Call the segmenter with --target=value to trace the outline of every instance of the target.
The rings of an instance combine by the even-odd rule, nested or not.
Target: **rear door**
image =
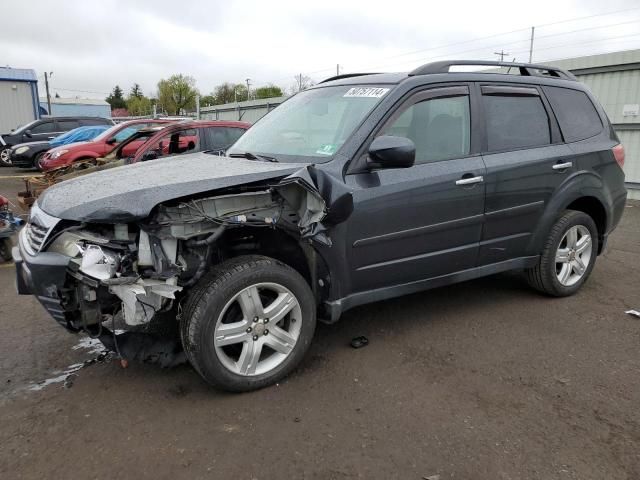
[[[485,265],[527,255],[527,246],[547,203],[555,190],[576,169],[571,160],[572,152],[562,141],[555,117],[538,87],[519,84],[481,84],[476,86],[482,99],[483,119],[481,124],[485,131],[485,142],[483,158],[487,170],[485,177],[486,190],[485,223],[479,255],[479,265]]]
[[[394,135],[411,139],[416,147],[416,163],[412,168],[375,170],[347,175],[346,182],[353,190],[355,208],[348,225],[349,260],[352,273],[351,291],[358,292],[431,278],[475,267],[483,220],[485,190],[482,181],[485,170],[471,131],[471,105],[468,85],[428,89],[410,96],[392,115],[375,135]]]

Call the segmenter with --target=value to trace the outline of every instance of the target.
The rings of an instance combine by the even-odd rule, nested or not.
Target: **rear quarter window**
[[[572,142],[585,139],[596,135],[602,131],[603,127],[601,119],[589,97],[584,92],[567,88],[553,87],[544,87],[544,91],[553,109],[559,124],[565,141]]]

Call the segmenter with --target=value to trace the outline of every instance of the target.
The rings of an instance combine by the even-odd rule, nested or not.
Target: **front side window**
[[[291,98],[262,118],[235,143],[228,153],[233,154],[251,153],[267,155],[285,161],[321,162],[332,157],[371,111],[391,89],[384,86],[354,86],[349,85],[317,88],[304,91]]]
[[[31,129],[31,133],[36,134],[52,133],[54,131],[53,126],[53,122],[44,122],[34,126]]]
[[[158,157],[183,154],[184,153],[194,153],[199,151],[200,140],[199,137],[198,129],[187,129],[167,134],[160,139],[154,142],[147,151],[154,151]]]
[[[402,112],[381,134],[404,137],[412,140],[416,148],[416,163],[425,163],[466,156],[470,150],[470,124],[469,99],[467,95],[451,97],[434,98],[415,103]]]
[[[555,87],[543,87],[549,101],[558,120],[565,141],[570,142],[585,139],[596,135],[602,131],[603,127],[602,122],[593,104],[586,94],[582,91],[565,88]]]
[[[488,151],[500,151],[547,145],[551,143],[549,120],[540,97],[536,96],[498,95],[483,95],[483,100],[488,147]]]

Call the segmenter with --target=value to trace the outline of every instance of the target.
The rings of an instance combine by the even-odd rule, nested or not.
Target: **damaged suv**
[[[34,294],[57,322],[72,331],[98,332],[101,323],[117,318],[132,326],[147,324],[164,311],[179,322],[184,353],[197,371],[210,384],[230,391],[246,391],[275,383],[300,363],[312,340],[317,319],[331,323],[354,306],[513,269],[524,270],[533,288],[557,297],[574,294],[587,279],[623,211],[626,195],[622,168],[625,154],[604,112],[591,95],[570,73],[549,66],[458,61],[432,63],[405,74],[365,74],[337,76],[296,95],[257,122],[223,157],[194,154],[125,166],[64,182],[48,189],[38,200],[14,250],[19,294]],[[452,64],[508,67],[510,73],[448,72]]]

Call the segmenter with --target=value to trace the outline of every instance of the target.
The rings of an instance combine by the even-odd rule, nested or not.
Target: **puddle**
[[[98,339],[94,339],[83,334],[75,345],[71,347],[72,350],[81,352],[91,357],[80,363],[75,363],[62,370],[57,370],[53,372],[51,377],[30,385],[26,390],[33,391],[40,391],[49,386],[55,384],[64,384],[65,387],[69,388],[73,385],[73,381],[66,381],[72,377],[81,369],[97,362],[102,362],[108,359],[108,354],[106,349]],[[118,330],[116,332],[118,335],[124,331]]]

